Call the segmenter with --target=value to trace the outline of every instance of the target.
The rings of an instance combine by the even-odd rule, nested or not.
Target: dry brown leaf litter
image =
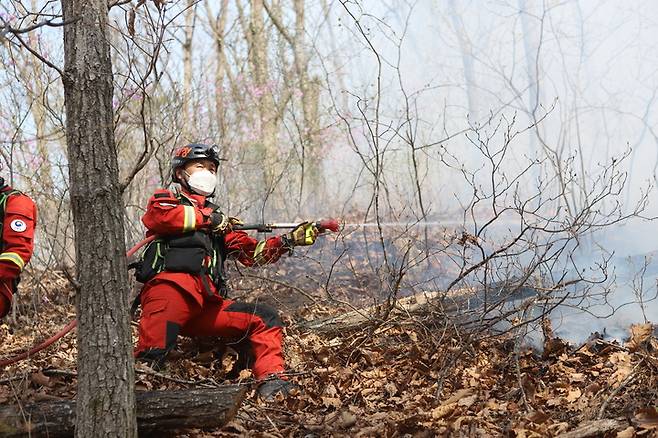
[[[275,403],[262,403],[251,394],[233,421],[220,431],[177,431],[178,436],[364,436],[556,436],[596,422],[604,406],[602,418],[616,420],[615,429],[600,436],[654,436],[658,428],[658,344],[655,327],[647,323],[629,328],[629,340],[624,345],[593,338],[582,346],[574,347],[556,339],[548,340],[543,356],[528,349],[519,351],[514,340],[501,338],[465,342],[459,333],[445,331],[438,318],[429,315],[422,320],[406,320],[374,330],[367,329],[326,337],[300,332],[293,325],[287,329],[286,348],[292,379],[302,388],[301,393]],[[73,398],[75,394],[75,336],[68,336],[46,351],[3,370],[0,379],[0,404]],[[161,390],[220,385],[224,383],[236,360],[235,353],[212,340],[195,341],[183,339],[175,357],[162,374],[137,365],[137,390]],[[22,304],[16,321],[7,320],[0,324],[0,357],[5,358],[51,335],[67,323],[73,312],[65,280],[53,278],[41,300],[38,315]],[[251,373],[244,371],[230,382],[251,383]],[[303,308],[306,319],[313,316],[313,305]],[[324,306],[316,312],[318,316],[330,313]],[[287,318],[290,322],[300,316],[288,312]],[[28,292],[20,301],[27,302]]]

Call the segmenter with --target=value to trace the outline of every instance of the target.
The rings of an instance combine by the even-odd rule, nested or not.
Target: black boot
[[[264,381],[258,388],[258,393],[261,398],[266,401],[273,401],[279,393],[283,394],[284,398],[288,396],[294,389],[299,390],[298,386],[291,382],[277,377]]]
[[[146,363],[149,367],[156,371],[162,371],[165,367],[165,363],[168,351],[164,349],[150,349],[139,354],[135,360]]]

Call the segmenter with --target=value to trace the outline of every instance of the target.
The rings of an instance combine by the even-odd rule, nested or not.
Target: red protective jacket
[[[206,207],[206,197],[183,191],[177,195],[168,189],[158,189],[149,200],[146,212],[141,219],[147,229],[147,236],[151,235],[170,236],[197,230],[210,229],[211,223],[212,207]],[[234,258],[246,266],[261,265],[275,262],[288,251],[279,236],[269,238],[262,241],[258,241],[242,231],[232,231],[225,234],[225,241],[228,257]],[[163,271],[155,276],[153,280],[168,280],[177,284],[181,289],[191,292],[200,303],[202,299],[200,291],[204,289],[199,275],[187,273]],[[181,204],[180,197],[186,197],[192,205]]]
[[[14,285],[17,281],[24,267],[29,262],[33,252],[34,242],[34,234],[37,218],[37,212],[36,207],[32,199],[21,193],[8,194],[14,189],[5,185],[0,188],[0,202],[4,202],[4,218],[2,224],[2,246],[0,254],[0,317],[8,312],[14,290]]]

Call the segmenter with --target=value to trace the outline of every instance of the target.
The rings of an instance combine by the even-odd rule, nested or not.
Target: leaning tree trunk
[[[76,435],[80,437],[136,437],[134,376],[128,306],[128,288],[123,221],[123,208],[120,190],[112,110],[113,82],[108,33],[108,8],[106,0],[62,0],[64,21],[72,23],[64,26],[64,46],[65,74],[63,79],[66,111],[66,132],[69,168],[71,204],[75,229],[75,239],[78,288],[76,298],[78,325],[78,382]]]

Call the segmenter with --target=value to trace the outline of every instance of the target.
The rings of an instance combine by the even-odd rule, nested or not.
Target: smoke
[[[416,235],[423,240],[424,227],[445,230],[444,234],[477,233],[478,228],[491,214],[490,200],[495,189],[514,181],[521,186],[502,202],[512,206],[517,199],[535,199],[539,205],[553,195],[562,199],[544,204],[544,219],[554,211],[560,219],[577,217],[615,174],[619,178],[610,190],[610,198],[596,206],[592,219],[619,217],[605,225],[583,230],[551,264],[536,272],[545,279],[585,276],[584,285],[573,288],[551,315],[557,334],[578,343],[595,331],[617,338],[622,337],[631,323],[656,320],[656,262],[653,254],[658,248],[654,222],[634,216],[650,217],[658,212],[653,186],[656,165],[655,138],[651,115],[655,110],[655,62],[641,54],[654,52],[656,24],[646,20],[647,8],[654,11],[656,4],[623,6],[610,3],[568,2],[549,8],[540,3],[525,2],[527,10],[520,10],[518,1],[489,5],[454,3],[445,8],[419,3],[352,11],[367,31],[363,36],[344,11],[335,12],[343,26],[336,35],[354,43],[354,57],[346,56],[342,71],[352,96],[344,113],[353,116],[350,131],[352,141],[336,145],[334,158],[325,164],[328,172],[349,176],[338,195],[360,221],[365,220],[369,228],[380,229],[373,219],[379,214],[383,222],[402,222],[401,229],[417,220]],[[426,288],[443,288],[456,273],[450,269],[451,260],[441,259],[436,270],[417,268]],[[504,241],[507,229],[504,225],[480,238],[484,244]],[[380,212],[373,213],[373,187],[377,178],[382,186]],[[498,277],[523,274],[522,266],[509,267],[501,263]],[[393,224],[382,232],[392,243],[402,236]],[[379,145],[368,135],[375,119],[380,129]],[[475,286],[489,281],[474,274],[463,282]],[[370,165],[382,157],[381,172],[373,175]],[[542,162],[518,179],[514,178],[535,161]],[[473,212],[475,191],[483,200]],[[541,246],[551,237],[534,236]],[[605,166],[621,162],[620,166],[609,172]],[[455,250],[455,260],[469,253]],[[405,252],[398,248],[392,264]],[[519,264],[533,263],[530,255]],[[374,109],[379,98],[380,112]]]
[[[656,319],[655,292],[657,237],[654,223],[632,217],[658,215],[654,190],[658,125],[654,124],[658,83],[655,54],[658,3],[570,2],[555,4],[509,0],[484,5],[480,2],[336,2],[327,7],[307,6],[306,45],[278,59],[276,52],[289,46],[271,25],[270,79],[257,87],[249,76],[247,43],[234,25],[227,34],[227,70],[233,74],[218,90],[210,77],[217,64],[212,32],[199,26],[195,32],[193,58],[198,86],[188,97],[180,94],[182,48],[171,38],[160,62],[169,79],[151,91],[154,106],[148,122],[158,147],[154,158],[127,190],[129,233],[135,241],[143,232],[139,217],[148,196],[167,174],[167,154],[180,138],[180,98],[199,102],[193,132],[198,138],[219,138],[217,122],[208,114],[217,93],[224,96],[225,123],[220,140],[232,160],[221,171],[219,202],[224,210],[247,221],[287,221],[342,216],[351,224],[337,241],[325,239],[318,256],[324,280],[339,274],[339,285],[371,301],[452,287],[486,291],[491,284],[531,273],[528,279],[547,285],[584,275],[583,283],[565,292],[573,294],[551,313],[557,333],[578,341],[595,331],[618,335],[632,322]],[[130,120],[138,120],[133,90],[118,85],[116,97],[125,100],[116,125],[123,162],[129,170],[142,149],[142,129]],[[256,135],[262,127],[248,116],[260,96],[269,92],[282,103],[279,126],[273,133],[270,162],[258,160]],[[37,139],[36,121],[20,115],[33,105],[21,98],[21,87],[5,87],[0,93],[11,104],[0,110],[0,134],[12,140],[20,130]],[[304,89],[287,75],[291,58],[301,53],[309,60],[308,79],[318,86],[317,124],[306,127],[299,112]],[[50,142],[45,149],[58,164],[52,169],[54,193],[44,192],[41,199],[66,198],[64,144]],[[36,183],[32,193],[48,185],[33,179],[31,149],[11,140],[12,165]],[[0,82],[13,84],[24,80],[8,62],[0,65]],[[117,57],[117,77],[132,77],[133,57]],[[473,272],[465,272],[509,243],[511,248]],[[54,250],[41,244],[36,254],[49,263]],[[56,28],[42,34],[43,43],[61,39]],[[319,150],[311,154],[304,133],[318,140]],[[51,223],[66,223],[66,212],[46,218]],[[55,230],[62,242],[52,248],[71,246],[68,237]],[[228,21],[238,22],[235,6],[230,4]],[[295,11],[283,10],[282,19],[292,21]],[[58,133],[58,122],[44,131]],[[172,15],[184,6],[171,4]],[[588,300],[578,297],[586,289]],[[61,114],[54,105],[49,113]]]

